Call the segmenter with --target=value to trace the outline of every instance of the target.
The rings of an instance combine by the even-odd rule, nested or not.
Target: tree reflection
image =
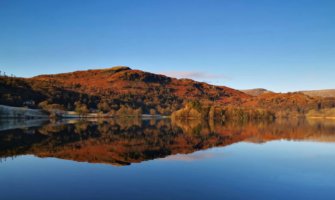
[[[295,120],[285,121],[248,123],[234,122],[222,123],[206,122],[197,120],[179,121],[170,121],[169,119],[155,120],[144,120],[124,118],[116,120],[105,120],[83,121],[72,120],[68,121],[55,121],[36,128],[14,129],[0,132],[0,156],[3,158],[21,155],[32,154],[41,157],[53,157],[83,162],[101,163],[105,163],[122,166],[163,157],[176,154],[188,154],[203,149],[207,149],[213,147],[220,147],[243,141],[248,142],[261,143],[273,140],[285,139],[286,140],[303,140],[335,142],[335,125],[334,121],[317,121]]]

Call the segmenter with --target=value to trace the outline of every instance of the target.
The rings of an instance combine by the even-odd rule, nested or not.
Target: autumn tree
[[[150,109],[149,111],[150,115],[156,115],[156,110],[154,109]]]
[[[103,101],[102,101],[97,105],[99,106],[97,106],[99,110],[105,113],[109,112],[111,109],[111,108],[108,103],[109,102]]]
[[[46,100],[47,101],[43,101],[38,104],[39,107],[44,110],[49,111],[63,111],[65,110],[64,106],[60,105],[61,104],[50,103]]]
[[[81,103],[82,102],[77,101],[76,103],[75,101],[75,111],[81,115],[87,114],[89,111],[86,105]]]

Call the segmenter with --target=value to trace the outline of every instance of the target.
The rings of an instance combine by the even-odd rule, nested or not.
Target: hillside
[[[277,117],[296,116],[305,115],[309,110],[316,109],[321,109],[330,107],[335,106],[333,98],[329,100],[320,98],[311,97],[301,93],[265,93],[255,97],[247,100],[243,102],[242,106],[245,107],[263,108],[275,112]]]
[[[309,96],[318,97],[335,97],[335,89],[330,89],[326,90],[314,90],[304,91],[300,91],[300,92],[305,94]]]
[[[305,94],[306,95],[313,97],[325,97],[323,98],[330,97],[335,97],[335,89],[327,89],[325,90],[312,90],[300,91],[296,91],[296,92]],[[268,93],[275,93],[266,89],[260,88],[255,88],[257,89],[253,89],[241,90],[241,91],[252,96],[257,96]]]
[[[168,77],[163,75],[155,74],[138,70],[133,70],[128,67],[121,67],[123,66],[106,69],[82,71],[52,75],[43,75],[32,78],[33,80],[55,82],[73,91],[84,93],[91,95],[102,96],[131,95],[138,96],[136,95],[148,96],[148,94],[153,93],[154,97],[158,95],[165,95],[167,94],[181,98],[206,100],[224,102],[229,102],[233,98],[245,98],[249,96],[239,91],[227,87],[210,85],[206,83],[194,81],[190,79],[179,79]]]
[[[252,96],[258,96],[262,94],[268,93],[272,93],[274,92],[261,88],[255,88],[257,89],[253,89],[241,90],[241,91]]]
[[[128,67],[121,66],[105,69],[91,70],[49,75],[42,75],[31,78],[0,77],[0,105],[6,105],[19,107],[26,106],[30,108],[40,108],[52,113],[56,110],[74,110],[81,115],[90,112],[102,112],[117,116],[123,115],[132,116],[139,116],[144,113],[169,115],[174,112],[181,109],[188,103],[193,102],[202,116],[210,117],[210,107],[214,107],[211,112],[217,113],[220,119],[225,114],[231,118],[251,118],[255,117],[262,118],[274,115],[278,116],[303,116],[311,110],[318,112],[322,109],[331,109],[335,107],[335,98],[314,96],[307,95],[301,92],[289,93],[276,93],[263,89],[246,90],[240,91],[223,86],[216,86],[188,79],[179,79],[157,74],[132,69]],[[188,110],[183,110],[183,116],[189,116]]]
[[[311,111],[314,113],[329,113],[329,109],[335,108],[335,96],[331,96],[329,92],[326,96],[326,91],[324,92],[317,93],[317,91],[310,92],[300,92],[278,93],[271,92],[263,89],[256,89],[254,90],[249,90],[248,94],[255,96],[252,98],[244,99],[243,103],[238,105],[242,107],[253,108],[260,108],[268,110],[274,112],[276,115],[276,117],[301,116],[306,116],[309,111]],[[258,94],[254,93],[258,91]],[[324,94],[322,95],[316,95],[318,94]]]
[[[29,107],[42,107],[46,109],[83,110],[83,111],[100,109],[105,112],[116,111],[122,109],[126,112],[130,109],[142,109],[144,113],[153,113],[168,114],[182,107],[185,102],[193,100],[197,100],[207,104],[210,103],[228,104],[232,102],[241,101],[246,98],[250,98],[250,96],[242,92],[227,87],[210,85],[206,83],[194,81],[189,79],[178,79],[133,69],[121,66],[107,69],[79,71],[68,73],[49,75],[42,75],[31,78],[22,78],[0,77],[0,104],[15,106],[22,106],[28,102],[35,102]]]

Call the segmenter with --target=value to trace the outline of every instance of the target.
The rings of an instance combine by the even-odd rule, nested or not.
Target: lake
[[[1,199],[42,199],[159,199],[335,199],[335,121],[315,120],[281,120],[276,122],[220,123],[209,123],[198,121],[171,121],[169,119],[155,120],[119,119],[102,121],[97,120],[87,121],[73,120],[55,121],[29,120],[31,121],[4,120],[0,121],[0,183]]]

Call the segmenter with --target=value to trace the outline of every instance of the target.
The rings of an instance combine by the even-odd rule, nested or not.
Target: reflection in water
[[[167,119],[142,121],[137,119],[124,119],[122,120],[90,121],[60,121],[48,123],[43,122],[41,126],[28,127],[21,129],[16,128],[21,127],[15,124],[13,129],[9,129],[8,125],[0,127],[6,127],[0,133],[0,156],[3,158],[31,154],[41,157],[53,157],[83,162],[104,163],[121,166],[159,158],[187,160],[198,159],[202,159],[195,156],[191,157],[183,155],[171,156],[169,155],[184,154],[188,154],[203,149],[207,149],[213,147],[220,147],[243,141],[257,143],[261,143],[273,140],[304,140],[328,142],[335,142],[335,125],[334,121],[328,122],[299,120],[293,121],[278,121],[274,123],[244,123],[246,124],[235,123],[217,124],[198,121],[171,121]]]

